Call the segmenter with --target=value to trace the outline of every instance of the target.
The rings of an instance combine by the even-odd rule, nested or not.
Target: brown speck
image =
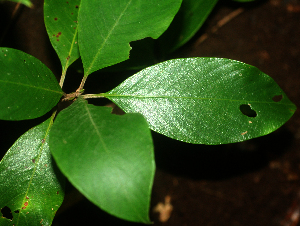
[[[61,34],[61,32],[58,32],[56,36],[58,38]]]
[[[43,222],[43,219],[41,219],[40,224]]]
[[[22,209],[26,209],[27,205],[28,207],[28,203],[27,200],[24,204],[24,207],[23,205]]]
[[[45,141],[45,139],[41,139],[43,140],[40,142],[44,143]]]
[[[72,16],[74,13],[71,13]]]
[[[56,194],[59,194],[59,191],[57,191]]]
[[[57,19],[59,18],[54,18],[55,21],[59,20]]]
[[[68,60],[70,59],[70,56],[69,56],[65,59]]]
[[[45,164],[45,167],[47,167],[47,164]]]
[[[78,21],[74,21],[74,23],[78,23]]]
[[[32,159],[32,162],[35,163],[35,159]]]
[[[66,3],[69,4],[68,0]]]
[[[59,39],[56,40],[59,41]]]
[[[77,6],[76,4],[75,8],[79,8],[78,4]]]
[[[242,133],[240,134],[243,135],[247,134],[247,131],[246,131]]]
[[[26,195],[26,199],[29,199],[28,195],[27,197]]]

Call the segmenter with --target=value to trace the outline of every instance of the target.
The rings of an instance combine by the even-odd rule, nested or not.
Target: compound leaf
[[[51,43],[58,55],[62,65],[63,71],[65,71],[75,60],[79,58],[78,35],[78,13],[80,2],[80,0],[71,0],[67,1],[55,0],[45,0],[44,5],[44,18],[46,27]]]
[[[60,169],[73,185],[92,202],[112,215],[131,221],[149,223],[148,212],[149,208],[151,191],[155,169],[154,160],[153,147],[150,130],[146,121],[141,114],[127,114],[120,116],[111,114],[111,108],[89,105],[86,100],[79,97],[71,106],[59,113],[50,134],[50,148],[56,162]]]
[[[157,38],[166,30],[179,9],[182,0],[153,0],[149,1],[139,0],[91,0],[87,1],[82,1],[79,11],[79,46],[83,64],[85,71],[85,77],[91,73],[102,68],[121,62],[129,58],[130,47],[129,42],[141,39],[148,37]]]
[[[48,146],[49,132],[52,125],[51,119],[48,120],[28,131],[19,138],[4,156],[0,163],[0,208],[7,206],[11,211],[13,217],[12,221],[2,217],[1,219],[4,225],[17,226],[50,225],[57,211],[63,200],[64,194],[64,178],[54,163]]]
[[[114,102],[126,112],[131,113],[135,112],[143,114],[152,129],[169,137],[186,142],[208,144],[219,144],[237,142],[265,135],[275,130],[285,123],[293,114],[296,108],[286,95],[274,81],[274,80],[254,67],[234,60],[215,58],[188,58],[171,60],[152,66],[141,71],[126,80],[117,87],[107,93],[101,94]]]
[[[1,67],[0,76],[0,119],[5,120],[20,120],[37,118],[43,115],[49,111],[57,104],[63,93],[55,77],[49,68],[48,68],[37,59],[30,55],[18,50],[7,48],[0,48],[0,69]]]

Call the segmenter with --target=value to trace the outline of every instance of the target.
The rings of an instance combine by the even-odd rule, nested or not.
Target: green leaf
[[[1,67],[0,76],[0,119],[7,120],[16,120],[31,119],[39,117],[51,110],[57,103],[63,94],[63,93],[57,82],[55,77],[51,71],[42,62],[30,55],[18,50],[7,48],[0,48],[0,69]]]
[[[8,151],[0,163],[0,208],[6,206],[10,208],[13,216],[12,222],[5,218],[0,218],[2,220],[1,225],[20,226],[45,225],[50,225],[57,211],[63,200],[64,194],[64,178],[54,163],[48,145],[49,133],[53,120],[49,119],[30,130],[21,136]]]
[[[146,37],[158,38],[168,27],[178,10],[182,0],[153,0],[149,1],[139,0],[90,0],[86,1],[82,1],[79,12],[79,46],[83,64],[85,71],[85,77],[91,73],[100,69],[123,61],[129,58],[130,47],[129,42],[145,38]]]
[[[50,148],[59,168],[74,186],[92,202],[104,210],[113,215],[126,220],[138,222],[149,223],[148,212],[155,168],[153,147],[150,130],[146,121],[141,114],[128,114],[121,116],[111,114],[111,108],[90,105],[83,99],[80,96],[71,106],[59,113],[50,134]]]
[[[80,2],[80,0],[71,0],[67,1],[57,0],[45,0],[44,5],[44,18],[46,27],[51,43],[58,55],[62,65],[63,71],[65,71],[74,61],[80,57],[78,43],[78,13]]]
[[[181,7],[170,26],[167,30],[158,40],[160,43],[161,48],[163,53],[169,53],[177,49],[191,39],[203,24],[207,18],[218,1],[219,0],[196,0],[198,1],[192,0],[183,0]]]
[[[155,51],[156,51],[155,42],[156,41],[151,38],[146,38],[144,39],[132,42],[130,44],[132,48],[130,52],[130,59],[103,69],[101,70],[106,71],[114,71],[135,70],[140,70],[157,63]]]
[[[48,68],[37,59],[30,55],[18,50],[7,48],[0,48],[0,69],[1,67],[0,76],[0,119],[5,120],[20,120],[37,118],[43,115],[49,111],[57,104],[63,93],[55,77],[49,68]]]
[[[164,62],[145,69],[129,78],[112,90],[102,95],[113,101],[127,113],[137,112],[143,114],[149,124],[151,129],[172,138],[190,143],[219,144],[237,142],[265,135],[275,130],[285,123],[293,114],[296,107],[274,81],[274,80],[254,67],[234,60],[215,58],[188,58],[186,59],[177,59]],[[277,96],[282,97],[280,101],[271,99]]]
[[[10,1],[23,4],[28,7],[32,7],[33,5],[30,0],[9,0]],[[6,1],[8,0],[3,0],[1,1],[0,2]]]

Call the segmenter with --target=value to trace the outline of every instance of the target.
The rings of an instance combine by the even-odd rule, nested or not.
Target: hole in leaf
[[[240,111],[245,115],[249,117],[256,117],[257,115],[257,113],[252,109],[251,108],[249,105],[245,104],[244,104],[240,106]]]
[[[282,100],[283,96],[281,95],[276,95],[271,99],[275,102],[280,102]]]
[[[19,210],[15,210],[14,212],[18,214],[19,212]]]
[[[11,220],[13,219],[13,214],[12,216],[11,209],[8,207],[6,206],[2,208],[1,211],[3,217]]]

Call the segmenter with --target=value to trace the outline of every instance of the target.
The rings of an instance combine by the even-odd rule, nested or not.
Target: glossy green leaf
[[[275,130],[285,123],[293,114],[296,108],[286,95],[271,78],[254,67],[234,60],[215,58],[189,58],[185,59],[177,59],[164,62],[145,69],[129,78],[112,90],[102,95],[113,101],[127,113],[137,112],[143,114],[152,129],[169,137],[190,143],[217,144],[237,142],[265,135]],[[276,97],[282,98],[279,102]]]
[[[181,7],[170,26],[167,30],[158,40],[160,43],[161,48],[163,53],[167,54],[177,49],[191,39],[203,24],[207,18],[218,1],[219,0],[196,0],[198,1],[192,0],[183,0]]]
[[[79,97],[71,106],[59,113],[50,134],[50,148],[59,168],[74,186],[92,202],[105,211],[115,216],[131,221],[149,223],[148,212],[149,208],[151,191],[155,169],[153,147],[150,130],[146,121],[141,114],[128,114],[121,116],[111,114],[112,108],[89,105],[86,100]]]
[[[58,55],[62,65],[63,71],[65,71],[74,61],[80,57],[79,53],[78,40],[78,13],[80,2],[80,0],[70,0],[66,1],[58,0],[45,0],[44,5],[44,18],[46,27],[51,43]]]
[[[33,5],[30,0],[8,0],[10,1],[23,4],[28,7],[32,7]],[[4,1],[6,0],[1,0]]]
[[[64,194],[64,178],[54,163],[50,152],[48,143],[49,137],[49,132],[53,122],[49,119],[30,130],[21,136],[9,150],[0,162],[0,208],[7,207],[11,209],[13,217],[12,221],[2,217],[0,221],[0,225],[21,226],[46,225],[50,225],[55,215],[63,200]]]
[[[5,120],[16,120],[31,119],[39,117],[43,115],[49,111],[57,104],[63,93],[55,77],[49,68],[48,68],[37,59],[30,55],[18,50],[7,48],[0,48],[0,100],[0,119]]]
[[[100,69],[123,61],[129,58],[130,47],[129,42],[141,39],[148,37],[157,38],[166,30],[179,9],[182,0],[153,0],[149,1],[139,0],[90,0],[86,1],[82,1],[79,12],[79,47],[86,76],[95,71]]]

